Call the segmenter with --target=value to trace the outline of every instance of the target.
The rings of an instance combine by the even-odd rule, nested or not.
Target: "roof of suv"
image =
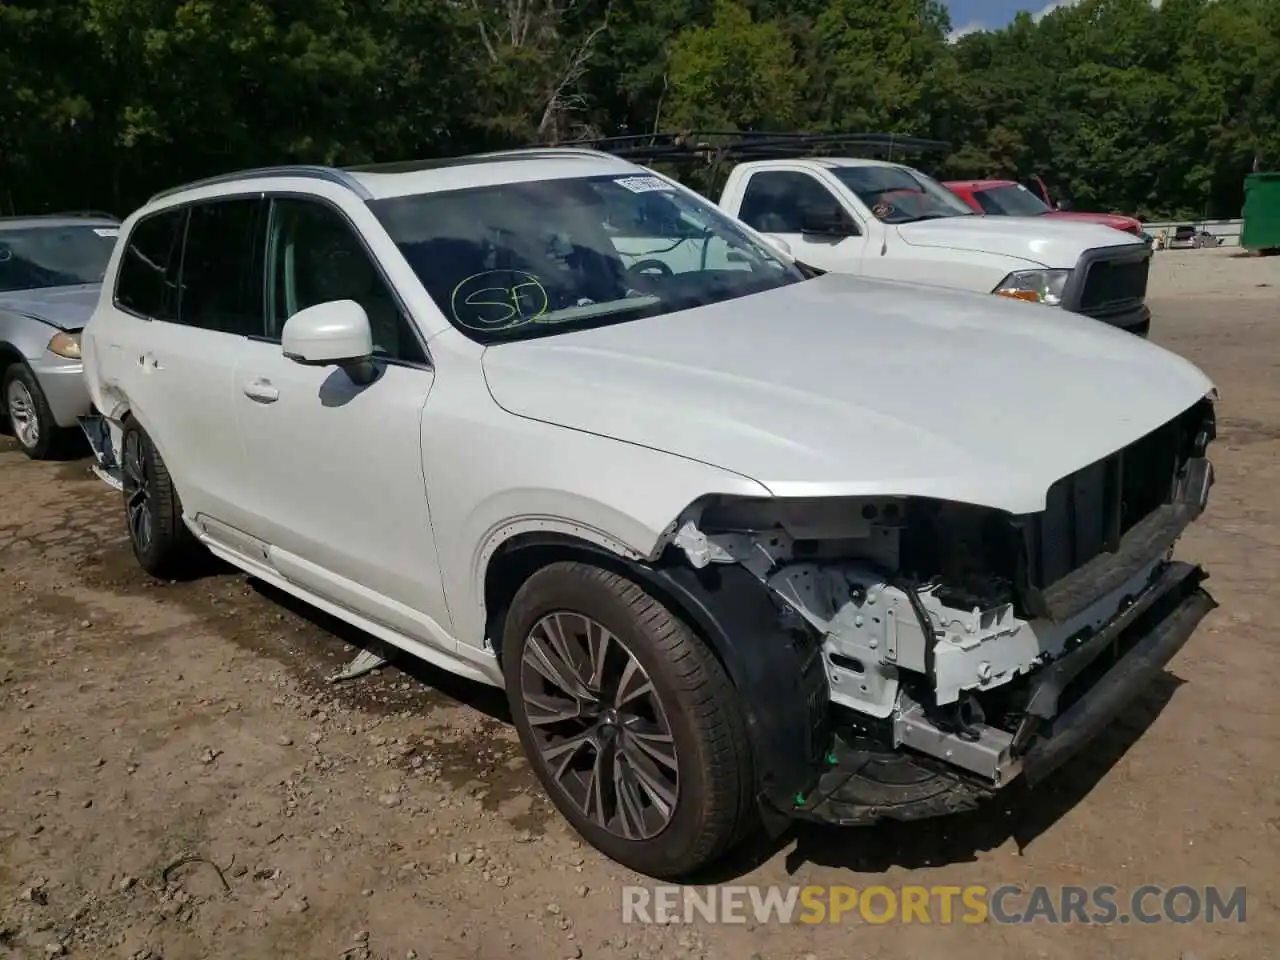
[[[342,168],[314,165],[277,166],[230,172],[172,188],[152,196],[151,204],[204,188],[268,179],[301,178],[327,182],[345,187],[366,200],[506,183],[598,174],[635,172],[639,168],[633,163],[599,151],[565,147],[546,147]]]

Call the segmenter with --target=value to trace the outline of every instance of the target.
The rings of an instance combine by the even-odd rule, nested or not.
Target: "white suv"
[[[693,192],[621,160],[587,150],[541,149],[358,171],[300,166],[236,173],[162,193],[126,220],[82,347],[96,419],[86,424],[103,475],[122,486],[129,534],[141,565],[168,576],[198,546],[444,670],[506,689],[516,727],[538,777],[574,828],[606,854],[652,876],[681,877],[720,856],[757,823],[776,830],[793,818],[852,824],[965,810],[1021,774],[1036,782],[1092,737],[1182,645],[1211,606],[1199,567],[1169,560],[1171,544],[1203,508],[1213,474],[1204,452],[1213,435],[1212,384],[1191,364],[1141,339],[1049,307],[835,275],[812,276]]]

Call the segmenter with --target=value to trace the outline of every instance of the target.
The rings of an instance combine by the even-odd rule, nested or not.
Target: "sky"
[[[1026,10],[1037,18],[1059,6],[1069,5],[1070,0],[987,0],[947,0],[953,27],[953,38],[982,29],[995,29],[1007,25],[1018,11]]]

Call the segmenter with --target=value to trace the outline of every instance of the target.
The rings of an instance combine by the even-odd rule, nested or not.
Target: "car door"
[[[758,231],[780,237],[789,244],[793,256],[802,263],[827,271],[858,274],[863,272],[863,256],[867,241],[858,224],[833,191],[808,172],[780,170],[763,170],[751,174],[745,186],[739,218]],[[842,224],[850,235],[825,236],[805,232],[806,217]]]
[[[163,211],[139,221],[128,238],[114,296],[118,323],[111,324],[110,342],[98,347],[117,353],[115,364],[133,413],[154,441],[172,476],[188,518],[203,514],[234,525],[241,517],[236,508],[243,461],[233,404],[235,364],[246,334],[262,329],[261,274],[255,271],[255,235],[265,203],[255,198],[223,198]]]
[[[263,335],[248,343],[235,372],[234,402],[245,459],[244,505],[252,517],[246,531],[268,544],[269,561],[282,576],[321,596],[411,637],[439,646],[449,627],[428,508],[421,447],[421,416],[434,379],[421,337],[357,229],[339,209],[320,199],[290,196],[271,199],[264,251],[266,326]],[[283,356],[280,340],[286,318],[307,307],[343,298],[359,302],[370,318],[379,375],[370,385],[356,385],[341,368],[303,366]]]

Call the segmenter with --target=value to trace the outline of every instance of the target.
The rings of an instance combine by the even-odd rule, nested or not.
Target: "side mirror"
[[[776,235],[768,233],[764,233],[760,235],[771,247],[788,259],[793,259],[793,254],[790,245],[782,238]]]
[[[356,384],[369,384],[376,376],[376,369],[372,363],[373,343],[368,316],[361,305],[351,300],[336,300],[317,304],[299,311],[287,319],[282,332],[282,349],[284,356],[304,366],[340,366]]]
[[[803,234],[833,238],[843,238],[858,235],[858,231],[841,209],[835,207],[824,209],[808,208],[801,210],[801,230]]]

